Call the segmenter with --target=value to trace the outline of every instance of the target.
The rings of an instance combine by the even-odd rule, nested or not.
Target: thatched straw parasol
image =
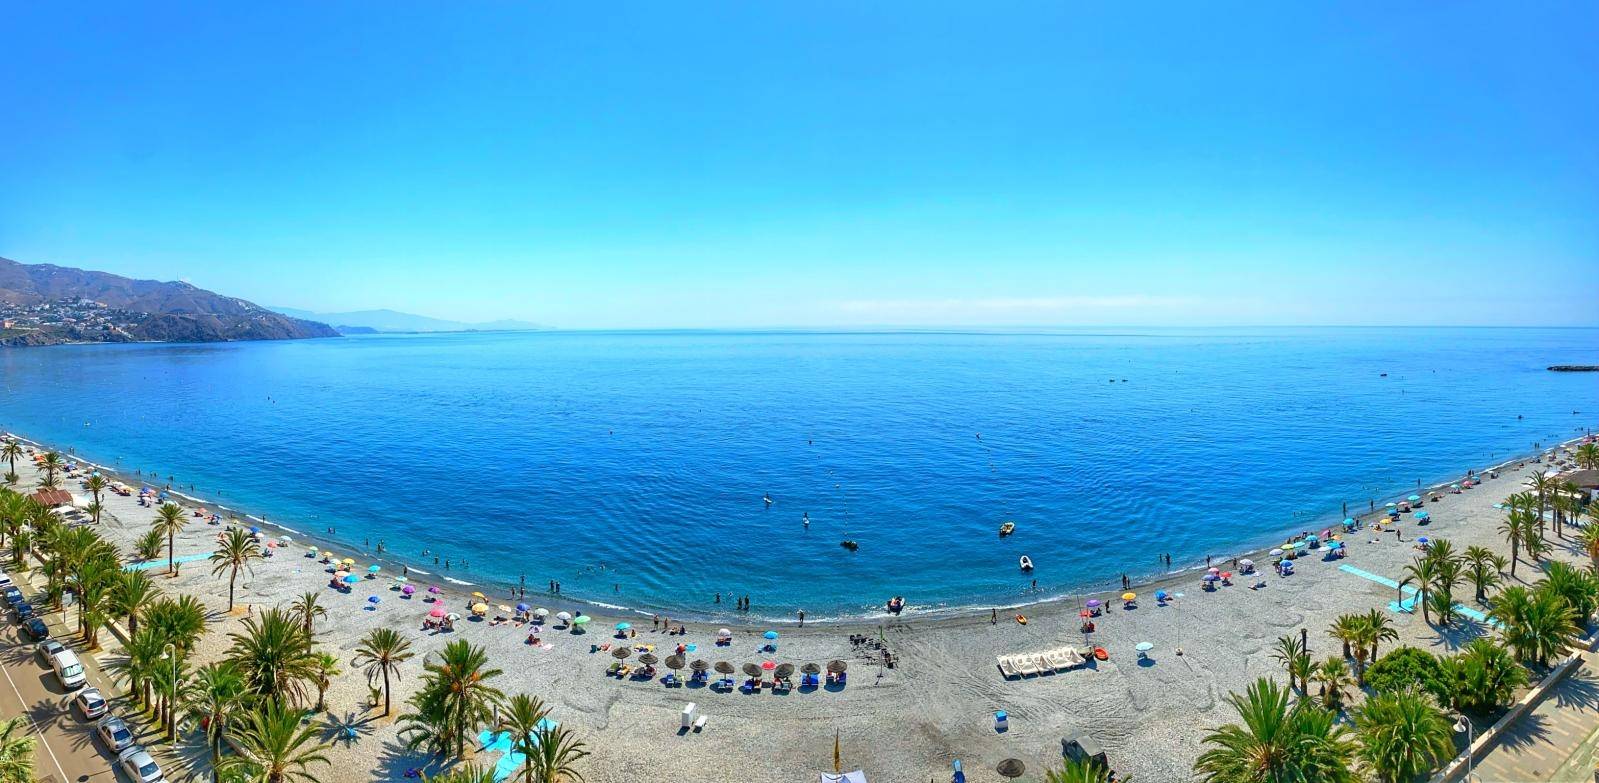
[[[801,667],[801,671],[806,674],[812,674],[810,675],[818,674],[822,671],[821,667],[815,663],[806,663]]]
[[[628,657],[632,654],[632,650],[629,647],[621,646],[612,650],[612,656],[620,660]]]
[[[674,654],[665,658],[665,665],[670,669],[675,670],[679,670],[685,667],[686,663],[683,656]]]
[[[736,671],[735,667],[730,663],[725,661],[719,661],[714,665],[714,669],[719,673],[724,674],[731,674]]]
[[[827,665],[827,670],[831,673],[837,674],[845,672],[847,669],[847,665],[845,661],[836,659],[831,661]]]
[[[691,669],[696,672],[704,672],[710,669],[710,664],[702,659],[697,659],[690,664]]]
[[[796,668],[793,664],[785,663],[779,665],[775,671],[775,676],[779,678],[787,678],[792,676],[796,669]]]
[[[639,662],[647,666],[651,666],[660,661],[656,656],[651,653],[644,653],[637,658]]]
[[[996,770],[999,774],[1007,778],[1019,778],[1025,771],[1025,766],[1021,760],[1013,758],[1008,758],[997,765]]]
[[[757,678],[762,676],[762,672],[759,666],[753,663],[747,663],[742,666],[742,671],[748,676]]]

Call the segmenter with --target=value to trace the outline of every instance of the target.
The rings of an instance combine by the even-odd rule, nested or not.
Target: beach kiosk
[[[1094,764],[1098,764],[1108,768],[1108,759],[1096,741],[1086,735],[1077,735],[1061,739],[1063,756],[1069,759]]]

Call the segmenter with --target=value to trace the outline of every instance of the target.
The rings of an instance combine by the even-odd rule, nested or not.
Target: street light
[[[1466,774],[1464,779],[1466,783],[1470,783],[1472,779],[1472,758],[1473,752],[1471,747],[1474,742],[1474,727],[1464,714],[1456,713],[1456,720],[1453,726],[1455,732],[1464,732],[1468,734],[1468,742],[1466,750]]]

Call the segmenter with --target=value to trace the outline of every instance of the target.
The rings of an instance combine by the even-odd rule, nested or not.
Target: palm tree
[[[118,677],[119,681],[126,682],[135,704],[148,705],[152,702],[151,678],[168,642],[158,630],[147,626],[137,632],[131,633],[129,641],[124,647],[122,657],[112,661],[108,667],[109,671]]]
[[[1513,501],[1510,509],[1507,513],[1505,520],[1500,523],[1498,530],[1505,537],[1511,548],[1510,567],[1510,576],[1515,577],[1515,568],[1520,556],[1520,550],[1523,543],[1528,539],[1529,527],[1534,526],[1535,519],[1530,512],[1517,507]],[[1510,499],[1514,501],[1515,495]]]
[[[24,447],[14,439],[7,439],[0,447],[0,458],[8,460],[10,467],[7,478],[9,483],[16,483],[16,460],[24,455]]]
[[[0,722],[0,783],[30,783],[35,779],[33,754],[37,740],[32,734],[25,716],[17,716]]]
[[[1289,677],[1290,688],[1296,689],[1305,694],[1308,688],[1308,678],[1313,664],[1298,635],[1290,634],[1278,638],[1273,656],[1285,669]]]
[[[1530,591],[1520,586],[1511,586],[1498,595],[1489,616],[1501,624],[1504,641],[1522,661],[1535,661],[1542,666],[1547,666],[1549,659],[1564,652],[1579,634],[1574,611],[1562,596],[1551,591]]]
[[[1539,586],[1538,591],[1549,591],[1561,596],[1573,610],[1575,621],[1581,626],[1585,625],[1599,606],[1599,582],[1591,572],[1583,572],[1564,562],[1553,561],[1547,564],[1545,581]]]
[[[410,749],[425,746],[435,753],[459,757],[464,754],[468,736],[479,725],[492,722],[493,709],[504,699],[504,694],[487,683],[501,674],[501,670],[489,668],[487,654],[483,648],[472,646],[467,640],[456,640],[446,645],[440,653],[438,663],[424,662],[424,684],[411,701],[414,711],[400,717],[408,725],[400,731]]]
[[[1590,524],[1582,528],[1577,540],[1584,553],[1589,556],[1594,569],[1599,570],[1599,524]]]
[[[1335,713],[1342,711],[1345,701],[1345,690],[1349,687],[1356,685],[1354,678],[1350,676],[1345,659],[1332,656],[1315,668],[1311,678],[1318,683],[1322,707]]]
[[[1043,783],[1109,783],[1109,770],[1104,765],[1084,759],[1064,759],[1063,768],[1046,770]]]
[[[1545,523],[1546,501],[1547,496],[1555,486],[1555,481],[1541,472],[1534,472],[1524,485],[1537,494],[1537,525],[1541,533]]]
[[[145,624],[157,630],[165,640],[172,643],[185,652],[191,651],[204,632],[207,613],[203,604],[192,595],[180,595],[176,599],[164,597],[154,602],[145,610],[144,617]]]
[[[1370,609],[1365,615],[1363,640],[1369,647],[1369,661],[1375,662],[1380,655],[1380,643],[1385,642],[1396,642],[1399,637],[1397,631],[1390,621],[1387,615],[1375,609]],[[1361,685],[1364,685],[1364,675],[1365,669],[1363,665],[1359,673]]]
[[[101,516],[104,510],[104,506],[100,502],[96,501],[87,505],[85,509],[91,516],[92,523],[98,525]]]
[[[1352,783],[1355,779],[1348,766],[1356,750],[1333,714],[1303,701],[1293,705],[1290,692],[1265,679],[1260,679],[1248,687],[1245,695],[1230,694],[1228,700],[1239,713],[1243,725],[1231,724],[1217,728],[1204,739],[1204,744],[1217,746],[1202,753],[1193,769],[1205,780],[1214,783],[1274,783],[1278,781],[1318,781],[1322,783]]]
[[[528,766],[532,774],[529,780],[539,783],[564,783],[583,780],[583,776],[576,770],[575,765],[589,754],[585,743],[578,739],[575,733],[565,727],[546,724],[535,731],[531,751],[528,755]]]
[[[213,663],[198,670],[183,698],[185,712],[190,718],[201,725],[208,743],[213,771],[213,780],[217,779],[217,768],[221,753],[221,744],[231,717],[245,704],[248,695],[243,678],[229,665]]]
[[[313,653],[311,660],[311,674],[317,690],[317,697],[315,711],[319,712],[325,709],[325,697],[326,691],[331,685],[332,679],[343,673],[339,666],[340,660],[331,653],[323,651]]]
[[[63,468],[65,463],[59,452],[49,451],[44,456],[41,465],[46,472],[45,482],[49,482],[44,486],[54,487],[57,483],[57,472]]]
[[[157,510],[158,514],[152,526],[152,530],[162,534],[167,538],[168,571],[169,575],[176,575],[173,553],[173,540],[176,534],[180,532],[186,527],[187,521],[182,507],[174,503],[168,502],[161,505]]]
[[[138,630],[138,622],[141,615],[159,597],[159,591],[146,572],[139,570],[122,572],[111,591],[110,598],[111,611],[126,619],[130,636]]]
[[[94,504],[100,504],[102,500],[102,492],[109,487],[110,483],[107,479],[97,472],[93,472],[85,482],[85,486],[91,493]]]
[[[1519,688],[1528,682],[1528,671],[1517,662],[1506,648],[1488,639],[1479,637],[1468,643],[1457,656],[1440,658],[1441,677],[1447,684],[1450,706],[1458,710],[1479,713],[1487,713],[1510,703]]]
[[[1330,635],[1342,643],[1342,653],[1345,658],[1351,658],[1364,657],[1355,654],[1351,647],[1362,637],[1364,615],[1351,613],[1338,616],[1332,624],[1329,630]]]
[[[1485,602],[1487,591],[1497,586],[1501,580],[1500,576],[1502,557],[1483,546],[1471,546],[1464,552],[1467,565],[1466,579],[1472,584],[1476,603],[1481,604]]]
[[[1406,578],[1401,581],[1400,586],[1401,595],[1406,584],[1413,584],[1417,592],[1416,603],[1420,604],[1425,622],[1430,625],[1431,621],[1427,603],[1427,595],[1432,586],[1433,581],[1438,575],[1438,561],[1430,557],[1423,556],[1417,558],[1405,568]]]
[[[315,679],[317,670],[309,639],[305,634],[301,625],[280,609],[268,609],[258,616],[244,619],[244,633],[233,633],[228,636],[233,641],[227,656],[237,669],[251,692],[269,701],[301,703],[305,694],[304,684]]]
[[[1415,690],[1403,690],[1398,692],[1372,695],[1352,713],[1360,743],[1359,755],[1383,783],[1406,783],[1431,770],[1454,754],[1452,724],[1427,696]]]
[[[508,733],[512,743],[511,752],[523,754],[526,758],[523,769],[524,783],[533,783],[534,768],[531,759],[537,752],[537,733],[549,710],[540,699],[523,694],[516,694],[507,701],[499,723],[499,729]]]
[[[358,644],[352,665],[363,669],[370,684],[382,679],[384,699],[384,717],[389,716],[391,707],[391,687],[390,678],[400,679],[399,665],[414,657],[409,639],[394,629],[388,628],[376,628],[369,632]]]
[[[235,587],[238,574],[241,568],[247,567],[250,561],[262,557],[259,543],[255,537],[240,528],[230,528],[222,540],[218,548],[208,559],[214,564],[211,575],[216,576],[225,571],[230,572],[228,608],[230,612],[234,609]]]
[[[302,624],[307,640],[314,639],[314,618],[327,616],[327,610],[319,604],[319,594],[315,592],[306,592],[296,599],[290,608],[290,613]]]
[[[422,774],[422,783],[495,783],[496,771],[492,768],[484,768],[469,764],[463,764],[445,772],[435,775]]]
[[[147,562],[158,559],[161,555],[165,548],[165,541],[161,531],[152,529],[135,539],[134,545],[136,561]]]
[[[1592,469],[1599,468],[1599,444],[1591,443],[1586,443],[1578,447],[1575,454],[1575,460],[1579,466],[1588,469]]]
[[[221,763],[222,769],[245,771],[249,778],[264,783],[283,783],[300,780],[316,783],[319,778],[307,771],[312,764],[331,764],[323,752],[325,746],[318,738],[319,728],[312,724],[302,724],[300,712],[268,699],[230,726],[228,735],[238,755],[225,758]]]

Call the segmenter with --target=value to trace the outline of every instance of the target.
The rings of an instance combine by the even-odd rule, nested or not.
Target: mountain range
[[[333,337],[339,334],[325,323],[287,316],[239,298],[224,296],[186,283],[133,279],[108,273],[44,264],[25,264],[0,257],[0,314],[5,323],[0,332],[0,343],[11,345],[39,345],[69,342],[123,342],[146,341],[199,342]]]
[[[501,320],[482,322],[465,322],[442,319],[385,309],[329,313],[323,313],[284,307],[272,307],[276,312],[297,318],[331,324],[342,333],[350,334],[365,333],[405,333],[483,331],[522,331],[548,328],[537,323],[515,320]]]

